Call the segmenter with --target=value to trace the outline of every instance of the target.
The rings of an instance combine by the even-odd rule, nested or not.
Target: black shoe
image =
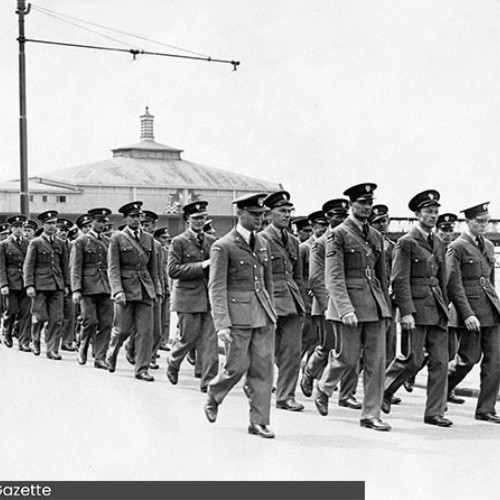
[[[132,365],[135,365],[135,356],[134,354],[129,352],[130,351],[126,351],[126,358],[128,362]]]
[[[78,364],[83,365],[85,365],[87,361],[87,352],[82,348],[84,347],[80,347],[78,350],[77,355],[77,360]]]
[[[415,382],[413,377],[410,377],[412,378],[406,380],[403,382],[403,386],[406,391],[410,393],[413,391],[414,387],[414,382]]]
[[[62,358],[57,352],[53,351],[48,351],[47,354],[47,358],[53,360],[61,360]]]
[[[146,372],[140,372],[136,374],[135,373],[135,378],[142,381],[146,381],[150,382],[154,381],[154,377],[148,373]]]
[[[12,348],[13,344],[12,336],[10,335],[4,335],[4,338],[3,338],[5,346],[9,348]]]
[[[160,367],[156,361],[151,361],[149,365],[149,368],[155,370],[160,368]]]
[[[355,397],[351,396],[338,402],[339,406],[348,408],[356,410],[358,410],[362,408],[362,404],[358,402],[355,398]]]
[[[449,393],[447,398],[447,402],[460,405],[465,403],[465,399],[458,397],[453,393]]]
[[[424,417],[424,423],[431,425],[434,425],[440,427],[449,427],[453,425],[452,421],[444,417],[438,416],[426,416],[428,417]]]
[[[204,387],[200,387],[200,391],[203,393],[207,393],[208,391],[208,386],[202,386]]]
[[[475,419],[478,420],[499,424],[500,422],[500,416],[494,413],[476,413],[475,415]]]
[[[110,373],[111,373],[115,372],[116,368],[116,358],[114,357],[108,357],[106,360],[107,368]]]
[[[35,356],[39,356],[41,351],[40,346],[40,342],[34,341],[33,344],[32,351]]]
[[[386,413],[384,414],[389,414],[391,410],[392,398],[394,396],[384,394],[382,403],[381,408],[382,412]]]
[[[304,405],[300,404],[301,403],[296,402],[294,398],[290,398],[284,401],[279,401],[276,403],[276,407],[280,409],[283,409],[296,412],[301,411],[304,409]]]
[[[201,373],[195,373],[194,376],[196,379],[201,379]]]
[[[248,428],[248,433],[253,435],[257,435],[261,437],[270,439],[275,437],[274,433],[268,426],[264,425],[254,424],[250,424]]]
[[[171,384],[176,385],[177,385],[178,381],[178,370],[177,370],[173,368],[169,365],[167,368],[166,375]]]
[[[205,414],[207,418],[210,423],[215,423],[217,418],[218,411],[218,407],[219,405],[212,395],[208,394],[207,402],[204,408]]]
[[[108,365],[106,361],[104,360],[95,360],[94,365],[95,368],[100,369],[108,370]]]
[[[300,387],[303,394],[307,397],[311,397],[313,390],[313,378],[304,370],[302,377],[300,381]]]
[[[194,351],[189,351],[186,357],[187,360],[190,365],[194,366],[196,363],[196,352]]]
[[[391,430],[391,426],[388,424],[384,422],[379,418],[364,418],[360,420],[360,426],[372,429],[379,431],[386,431],[386,432]]]
[[[72,344],[62,344],[61,346],[61,350],[65,351],[72,352],[76,351],[76,347]]]
[[[31,349],[29,345],[19,345],[19,351],[24,352],[31,352]]]
[[[159,349],[159,350],[166,351],[170,351],[170,346],[167,344],[160,344]]]
[[[391,401],[391,405],[399,405],[402,401],[402,399],[401,398],[396,396],[392,396]]]
[[[321,391],[318,386],[317,393],[315,400],[315,404],[318,411],[322,416],[327,416],[328,414],[328,405],[329,397],[325,392]]]

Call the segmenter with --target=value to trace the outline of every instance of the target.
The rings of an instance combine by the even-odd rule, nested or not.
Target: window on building
[[[66,203],[66,196],[64,195],[59,195],[57,196],[56,197],[56,202],[59,203]]]
[[[48,195],[42,195],[42,202],[48,202]]]
[[[32,202],[34,201],[34,195],[29,195],[29,201]]]

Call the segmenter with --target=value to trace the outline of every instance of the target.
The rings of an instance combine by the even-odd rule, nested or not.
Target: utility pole
[[[24,0],[17,0],[17,8],[19,32],[18,40],[19,44],[19,86],[20,108],[20,116],[19,120],[20,130],[20,203],[21,213],[25,215],[29,218],[30,213],[29,202],[28,168],[27,128],[26,93],[26,79],[24,17],[29,13],[31,5],[29,3],[27,8]]]

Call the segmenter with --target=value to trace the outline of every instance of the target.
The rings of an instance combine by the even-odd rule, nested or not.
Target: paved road
[[[64,359],[59,362],[9,349],[2,344],[0,348],[1,383],[0,432],[0,480],[365,480],[367,499],[456,499],[499,499],[498,462],[500,455],[500,426],[477,422],[473,418],[475,399],[468,399],[465,405],[452,407],[448,413],[455,423],[451,429],[441,429],[422,424],[424,390],[417,388],[412,394],[402,393],[403,404],[395,408],[387,419],[394,428],[391,433],[380,433],[358,427],[358,412],[338,407],[332,397],[330,415],[325,418],[318,415],[312,402],[299,395],[298,399],[306,404],[306,410],[298,415],[277,409],[272,412],[272,427],[278,436],[273,441],[246,434],[247,404],[240,386],[235,389],[221,407],[217,424],[209,425],[203,414],[204,395],[200,393],[190,365],[183,366],[179,385],[174,387],[165,379],[165,352],[154,384],[134,380],[132,368],[123,358],[119,360],[117,371],[113,374],[93,368],[92,364],[82,367],[77,365],[74,353],[63,353]]]

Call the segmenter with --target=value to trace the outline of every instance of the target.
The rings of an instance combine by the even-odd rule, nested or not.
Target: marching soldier
[[[307,241],[311,236],[313,232],[311,222],[308,217],[298,217],[293,220],[293,224],[296,229],[296,236],[300,242],[298,243],[303,243]]]
[[[161,294],[160,282],[157,273],[158,269],[152,236],[141,229],[142,207],[143,203],[139,200],[123,205],[118,211],[123,215],[126,226],[122,231],[118,231],[113,234],[108,251],[108,276],[111,288],[111,296],[115,303],[114,308],[114,321],[106,360],[108,364],[108,370],[113,373],[116,368],[116,362],[120,347],[133,331],[135,335],[135,378],[142,381],[154,381],[154,377],[148,373],[152,350],[153,332],[153,303]]]
[[[390,315],[386,285],[384,249],[382,235],[369,226],[367,221],[373,207],[373,193],[377,186],[371,182],[354,186],[343,192],[350,200],[351,215],[331,232],[327,240],[326,251],[326,284],[329,296],[327,318],[336,322],[336,349],[330,352],[329,363],[319,382],[315,404],[320,414],[324,416],[328,415],[328,401],[340,380],[356,367],[362,353],[364,368],[364,397],[360,426],[380,431],[389,431],[392,427],[380,419],[385,363],[385,334],[386,322]]]
[[[446,290],[445,255],[443,241],[431,233],[437,221],[440,195],[436,190],[428,190],[414,196],[409,203],[410,210],[414,212],[418,220],[414,228],[399,239],[394,250],[392,277],[395,302],[400,311],[402,329],[408,331],[410,339],[410,354],[404,358],[395,358],[387,369],[386,374],[383,409],[387,414],[390,410],[392,396],[405,380],[421,368],[424,357],[424,347],[429,355],[428,371],[427,400],[424,417],[424,423],[441,427],[448,427],[452,425],[451,421],[443,416],[446,407],[448,350],[448,306]]]
[[[4,302],[3,333],[5,345],[10,348],[13,344],[13,331],[15,320],[19,319],[19,331],[18,335],[19,345],[19,350],[26,352],[32,351],[29,346],[31,334],[30,309],[30,300],[26,293],[23,281],[23,266],[29,242],[23,237],[23,225],[27,218],[23,215],[16,215],[8,219],[12,232],[11,236],[0,244],[0,291]]]
[[[105,208],[95,208],[87,212],[93,218],[90,231],[78,237],[74,244],[70,257],[70,272],[72,299],[75,305],[79,305],[81,309],[82,324],[78,349],[77,360],[80,365],[86,365],[89,344],[92,338],[94,339],[94,367],[100,369],[107,369],[106,359],[106,351],[108,346],[113,318],[113,303],[111,299],[111,290],[107,273],[107,256],[109,245],[109,239],[103,235],[104,227],[112,210]]]
[[[276,315],[273,304],[273,283],[270,251],[265,239],[258,232],[262,227],[265,194],[255,194],[241,197],[232,202],[237,206],[238,223],[235,228],[212,245],[211,256],[209,294],[215,326],[220,340],[224,343],[226,350],[225,362],[214,379],[210,382],[205,412],[207,419],[213,424],[216,420],[219,406],[230,391],[246,372],[246,382],[248,386],[250,413],[249,433],[266,438],[274,438],[274,432],[269,428],[274,356],[273,357],[274,329]]]
[[[335,348],[335,332],[336,324],[332,321],[325,319],[325,314],[328,308],[328,292],[325,281],[325,250],[328,237],[333,229],[346,220],[348,213],[348,200],[343,198],[329,200],[323,204],[322,210],[328,219],[329,225],[327,232],[320,237],[313,245],[311,251],[309,267],[310,284],[313,295],[312,310],[312,318],[320,333],[320,342],[304,368],[300,384],[303,393],[307,398],[312,396],[314,380],[320,378],[327,364],[330,351]],[[340,382],[339,401],[339,406],[359,410],[362,406],[355,397],[359,369],[357,364],[354,369],[350,370]]]
[[[35,236],[35,233],[38,229],[38,224],[33,220],[28,220],[24,223],[23,228],[23,233],[24,237],[28,242],[32,240]]]
[[[58,211],[50,210],[40,214],[38,218],[42,225],[42,234],[32,240],[29,244],[23,268],[24,284],[26,288],[26,293],[31,299],[32,329],[32,351],[35,356],[40,355],[40,342],[41,332],[44,322],[48,322],[46,337],[47,357],[52,360],[62,360],[58,352],[60,340],[64,295],[69,293],[68,253],[62,241],[56,238]]]
[[[457,328],[459,338],[458,353],[448,367],[448,390],[452,391],[481,359],[481,374],[480,391],[476,408],[475,419],[500,424],[500,418],[495,411],[495,405],[500,385],[500,349],[499,345],[500,323],[500,301],[495,289],[495,261],[493,244],[484,237],[489,220],[488,202],[463,210],[467,227],[458,239],[450,244],[446,259],[449,269],[448,293],[452,304],[451,309],[450,326]]]
[[[302,294],[305,310],[302,327],[302,336],[301,361],[307,352],[306,361],[310,357],[319,340],[319,329],[317,324],[313,323],[311,314],[312,300],[312,293],[309,282],[309,266],[311,249],[314,243],[326,232],[328,223],[323,211],[317,211],[310,214],[307,220],[309,225],[312,225],[313,232],[311,236],[306,240],[300,243],[299,248],[299,252],[301,264],[303,285]],[[295,221],[295,224],[300,233],[301,224]]]
[[[285,191],[278,191],[267,196],[263,203],[270,209],[269,219],[271,223],[261,232],[271,252],[271,258],[273,273],[273,283],[275,307],[278,317],[275,333],[275,361],[278,368],[278,374],[276,394],[276,404],[277,408],[293,411],[300,411],[304,409],[303,405],[295,401],[295,391],[300,371],[302,324],[302,316],[305,311],[302,295],[302,272],[299,257],[299,242],[288,230],[293,205],[290,201],[290,194]]]
[[[183,207],[183,216],[188,225],[187,229],[172,240],[168,258],[168,275],[174,280],[171,301],[171,310],[177,312],[179,324],[179,334],[172,346],[168,360],[167,377],[172,384],[177,384],[180,365],[191,349],[195,346],[202,365],[202,374],[200,382],[200,391],[206,392],[210,380],[217,374],[218,362],[217,339],[211,314],[208,296],[208,275],[210,263],[210,249],[217,238],[203,232],[203,227],[207,218],[207,201],[196,201]]]
[[[88,213],[80,215],[77,219],[75,223],[82,233],[85,234],[89,232],[91,230],[92,226],[92,218]]]

